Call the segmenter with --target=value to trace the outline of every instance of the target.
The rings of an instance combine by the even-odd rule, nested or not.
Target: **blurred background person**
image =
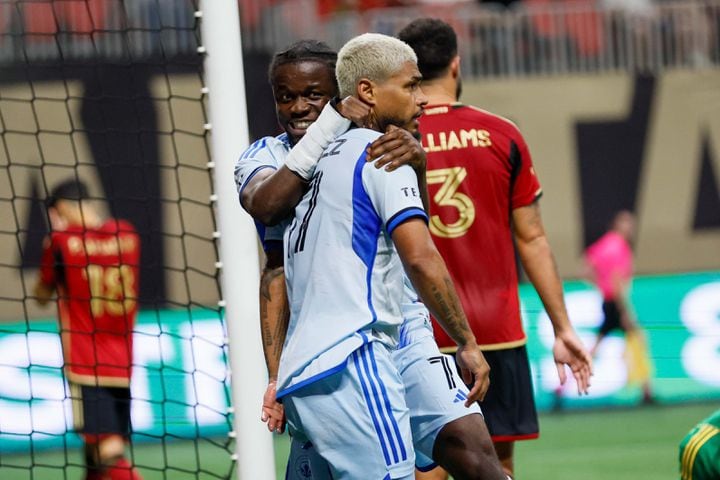
[[[679,456],[681,475],[681,480],[716,480],[720,478],[720,408],[691,429],[680,443]]]
[[[585,276],[591,280],[601,292],[603,299],[603,321],[599,328],[591,353],[595,355],[604,338],[614,330],[620,330],[625,333],[626,347],[625,357],[628,368],[628,384],[640,384],[643,395],[643,402],[650,404],[653,400],[650,382],[652,371],[646,339],[635,317],[630,300],[630,295],[633,272],[633,245],[635,237],[636,222],[633,214],[625,209],[615,215],[608,232],[588,247],[585,253]]]
[[[85,183],[72,179],[56,185],[47,201],[47,211],[52,231],[44,243],[40,272],[35,288],[36,300],[42,305],[47,304],[56,292],[64,361],[64,371],[71,390],[74,427],[83,438],[86,464],[86,480],[140,480],[140,476],[124,455],[125,443],[130,439],[130,383],[132,367],[132,337],[137,311],[137,301],[140,241],[132,225],[123,220],[103,219],[90,199]]]

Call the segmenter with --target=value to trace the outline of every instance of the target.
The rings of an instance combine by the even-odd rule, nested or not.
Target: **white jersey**
[[[380,132],[364,129],[353,129],[336,139],[325,151],[318,164],[309,190],[295,210],[295,217],[285,236],[285,270],[291,314],[289,326],[280,364],[278,384],[278,397],[344,368],[348,356],[359,347],[371,341],[378,340],[397,346],[402,320],[401,305],[405,297],[404,270],[391,238],[394,228],[413,217],[427,218],[422,203],[415,173],[409,166],[403,166],[389,173],[367,162],[365,152],[367,145],[380,136]]]
[[[267,168],[275,170],[284,165],[287,156],[292,146],[286,133],[273,137],[265,137],[258,140],[248,147],[240,157],[235,166],[235,179],[238,195],[241,196],[243,190],[252,177],[258,172]],[[401,327],[398,348],[403,348],[412,342],[420,339],[433,336],[429,314],[426,308],[419,298],[408,278],[405,277],[405,290],[402,308],[402,315],[406,322]],[[266,249],[272,241],[282,241],[285,230],[289,225],[291,219],[287,219],[272,227],[266,227],[259,223],[256,223],[259,235]]]
[[[275,170],[284,165],[287,156],[291,148],[288,134],[284,133],[275,137],[264,137],[256,141],[245,150],[236,163],[234,173],[236,186],[239,198],[242,199],[242,192],[249,182],[259,171],[269,168]],[[282,242],[285,230],[290,222],[290,218],[268,228],[259,222],[255,222],[258,233],[266,251],[272,242]]]

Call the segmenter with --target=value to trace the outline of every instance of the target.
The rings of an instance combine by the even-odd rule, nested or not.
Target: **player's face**
[[[334,79],[334,72],[324,63],[311,60],[305,60],[282,65],[276,68],[273,80],[273,89],[276,105],[276,110],[279,123],[289,136],[294,144],[305,134],[307,129],[317,118],[325,105],[337,92]]]
[[[623,237],[632,242],[635,236],[635,219],[633,214],[629,212],[625,211],[618,214],[615,219],[614,225],[614,229],[620,233]]]
[[[418,119],[421,115],[424,107],[427,103],[427,98],[419,87],[422,77],[415,62],[406,62],[402,69],[396,74],[383,83],[377,84],[377,99],[373,111],[377,121],[379,129],[383,132],[390,124],[406,129],[416,136],[420,133]]]

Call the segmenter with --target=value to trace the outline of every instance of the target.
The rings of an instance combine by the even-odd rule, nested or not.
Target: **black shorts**
[[[539,434],[539,428],[529,363],[526,346],[507,349],[482,351],[484,356],[490,367],[490,385],[484,400],[480,403],[485,421],[493,441],[514,441],[538,438]]]
[[[604,315],[603,321],[599,328],[598,333],[600,335],[606,335],[614,330],[624,330],[620,320],[620,311],[616,303],[610,299],[603,302],[602,308]]]
[[[72,399],[74,427],[77,432],[89,435],[117,434],[128,436],[130,432],[130,388],[122,387],[87,386],[70,383]]]

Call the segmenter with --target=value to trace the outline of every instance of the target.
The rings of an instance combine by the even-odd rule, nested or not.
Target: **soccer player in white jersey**
[[[410,291],[413,296],[403,306],[404,322],[401,335],[401,347],[393,353],[395,364],[400,368],[410,409],[414,440],[420,451],[432,457],[434,448],[436,457],[441,464],[455,472],[456,478],[498,478],[499,467],[480,415],[468,415],[477,411],[464,408],[462,401],[466,395],[448,362],[453,360],[440,354],[434,342],[427,318],[427,311],[420,303],[414,302],[416,295]],[[297,174],[282,166],[293,144],[303,136],[309,124],[316,121],[322,107],[334,90],[331,78],[334,53],[318,42],[304,41],[275,56],[270,72],[280,122],[287,133],[275,138],[267,137],[253,144],[243,155],[235,169],[243,205],[257,220],[273,222],[294,205],[293,195],[299,195],[303,182]],[[272,248],[272,239],[277,237],[278,228],[265,230],[264,244],[268,253],[268,268],[264,271],[263,290],[263,334],[271,380],[276,369],[279,340],[283,334],[282,306],[275,308],[272,304],[285,297],[281,281],[282,270],[273,267],[273,259],[278,256]],[[424,157],[423,149],[404,131],[397,130],[372,144],[370,151],[378,155],[388,151],[379,164],[393,167],[397,158],[406,162],[411,155]],[[288,478],[329,478],[326,467],[318,459],[313,449],[294,441],[287,471]],[[327,136],[314,135],[312,141],[324,146],[338,133],[349,126],[329,106],[321,116],[327,120],[313,128],[322,126]],[[271,383],[265,402],[264,415],[272,429],[276,429],[272,413],[278,409]],[[469,449],[459,448],[456,439],[465,440],[459,444],[474,446]],[[353,102],[344,101],[345,113],[353,107]],[[366,114],[355,111],[356,117]]]

